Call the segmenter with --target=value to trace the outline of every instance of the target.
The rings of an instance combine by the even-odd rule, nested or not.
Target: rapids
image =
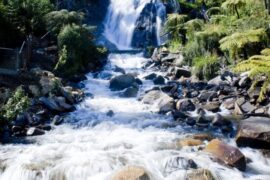
[[[153,72],[163,74],[155,69],[143,69],[149,59],[143,57],[143,53],[131,54],[112,53],[108,58],[108,63],[102,72],[87,74],[87,80],[83,82],[85,86],[84,90],[86,94],[91,93],[94,97],[86,97],[82,103],[78,104],[75,111],[66,116],[64,124],[56,127],[42,136],[27,138],[28,143],[9,144],[0,146],[0,180],[109,180],[116,171],[127,165],[135,165],[144,167],[149,173],[153,180],[176,180],[183,179],[188,171],[176,160],[179,156],[191,159],[200,167],[211,170],[219,179],[239,180],[243,179],[258,180],[270,180],[270,160],[264,158],[260,152],[249,148],[241,148],[241,151],[252,161],[247,166],[247,171],[244,173],[232,168],[223,166],[216,162],[212,161],[208,155],[196,147],[187,147],[180,149],[176,142],[180,139],[197,132],[191,128],[175,123],[170,115],[161,115],[156,113],[157,107],[143,104],[135,98],[125,98],[119,97],[119,92],[113,92],[109,90],[109,77],[120,74],[114,71],[115,66],[121,67],[128,73],[136,73],[141,78]],[[136,19],[145,5],[151,0],[112,0],[107,16],[105,33],[108,39],[117,45],[119,49],[129,47]],[[151,81],[143,80],[138,97],[146,90],[150,89],[154,86]],[[228,137],[223,137],[224,141],[236,147],[234,140]],[[114,116],[110,117],[106,115],[109,110],[114,111]],[[222,137],[218,132],[216,136]]]

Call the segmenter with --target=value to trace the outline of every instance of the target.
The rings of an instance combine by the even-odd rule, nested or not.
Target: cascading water
[[[181,161],[182,158],[191,159],[200,167],[211,170],[218,179],[240,180],[244,179],[257,180],[270,180],[270,159],[265,159],[260,152],[246,148],[240,149],[250,160],[246,172],[240,172],[239,170],[224,166],[217,162],[213,162],[209,156],[197,147],[190,147],[180,148],[176,142],[195,131],[190,128],[185,127],[173,121],[171,115],[157,115],[155,106],[145,105],[135,98],[124,98],[119,96],[119,92],[112,92],[109,88],[109,77],[121,74],[113,70],[116,66],[122,68],[128,73],[137,74],[139,79],[155,71],[150,69],[143,69],[144,64],[148,61],[142,54],[114,54],[109,55],[109,62],[103,71],[98,74],[88,74],[85,83],[85,92],[94,94],[94,98],[88,97],[78,106],[76,111],[68,115],[65,119],[65,123],[42,136],[28,138],[29,144],[13,144],[0,146],[0,180],[109,180],[120,169],[126,166],[133,165],[145,168],[153,180],[173,180],[184,179],[187,172],[185,163]],[[124,5],[127,13],[120,13],[121,17],[114,19],[113,23],[107,19],[107,27],[112,27],[110,38],[115,40],[115,44],[119,47],[128,45],[124,39],[133,35],[122,26],[126,23],[133,27],[139,12],[133,14],[128,11],[127,7],[132,7],[131,12],[135,12],[134,8],[143,6],[148,1],[114,0],[110,8],[115,8],[113,13],[125,10],[115,5]],[[139,96],[146,90],[150,89],[154,86],[151,80],[143,80],[143,84],[140,88]],[[234,141],[229,138],[224,138],[228,143],[235,146]],[[111,117],[107,115],[108,110],[115,114]],[[107,28],[106,34],[110,32]],[[132,18],[132,22],[127,21]],[[122,24],[120,28],[116,26]]]

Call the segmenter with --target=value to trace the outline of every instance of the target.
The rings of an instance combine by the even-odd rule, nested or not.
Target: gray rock
[[[183,99],[179,100],[176,104],[176,109],[179,111],[194,111],[196,108],[194,104],[193,104],[191,100],[187,99]]]
[[[250,113],[255,111],[256,109],[255,105],[254,107],[250,102],[245,102],[245,103],[241,105],[241,109],[246,113]]]
[[[172,62],[176,60],[178,57],[179,59],[179,54],[170,53],[165,57],[160,60],[164,63],[165,62]]]
[[[222,126],[231,125],[231,122],[225,119],[218,113],[217,114],[216,113],[212,122],[212,125],[215,126],[220,126],[218,127]]]
[[[56,101],[58,105],[63,109],[65,110],[63,111],[69,111],[74,110],[74,106],[70,105],[71,104],[66,103],[66,101],[64,97],[54,97],[55,103]]]
[[[161,85],[165,84],[165,79],[163,78],[165,77],[160,76],[156,77],[153,81],[153,83],[156,85]]]
[[[65,118],[63,118],[58,115],[54,116],[54,117],[52,121],[52,124],[57,126],[63,123],[64,119]]]
[[[160,113],[166,113],[173,110],[175,106],[174,99],[169,96],[161,91],[159,90],[154,90],[149,92],[143,97],[142,102],[146,104],[153,104],[151,105],[157,104],[158,108]]]
[[[216,101],[214,102],[206,102],[206,104],[202,105],[203,109],[214,112],[218,112],[220,109],[220,103]]]
[[[30,91],[31,94],[35,96],[33,97],[39,97],[41,93],[40,90],[40,88],[36,85],[29,85],[29,87],[28,87]]]
[[[133,75],[129,74],[127,74],[123,75],[117,76],[111,79],[110,82],[109,88],[113,91],[116,91],[123,90],[129,87],[134,86],[135,83],[136,85],[136,80]]]
[[[123,92],[121,96],[124,97],[130,98],[131,97],[137,97],[138,91],[139,89],[136,87],[130,87],[128,88]]]
[[[156,78],[157,76],[157,74],[153,73],[150,74],[144,77],[144,79],[148,80],[152,80]]]
[[[35,136],[44,135],[45,133],[45,131],[41,129],[33,127],[32,127],[28,129],[26,135],[29,136]]]
[[[217,98],[218,96],[216,91],[203,90],[199,96],[198,97],[199,100],[202,101],[206,101],[214,99],[212,98]]]
[[[180,79],[178,78],[185,77],[187,78],[191,77],[191,71],[183,68],[180,68],[176,67],[175,70],[175,78]]]
[[[184,157],[182,157],[176,156],[178,157],[174,157],[170,159],[166,162],[165,168],[165,172],[170,173],[178,170],[182,170],[197,169],[198,165],[191,159],[188,159]]]
[[[241,78],[238,83],[239,87],[244,88],[249,88],[251,81],[249,77],[248,76],[245,76],[241,77]]]
[[[106,114],[107,116],[112,117],[114,116],[114,112],[111,110],[109,110]]]
[[[39,101],[49,109],[53,111],[63,112],[65,110],[60,106],[58,105],[56,101],[52,98],[41,97],[40,99],[39,97]]]
[[[122,68],[118,66],[115,66],[115,67],[114,71],[117,72],[124,74],[126,74],[125,70]]]
[[[238,146],[245,147],[249,147],[261,149],[270,149],[270,118],[262,117],[251,117],[245,120],[242,120],[239,126],[238,131],[236,138],[236,142]]]
[[[186,177],[186,180],[216,180],[216,179],[210,170],[204,169],[197,169],[199,170],[194,170],[188,173]]]

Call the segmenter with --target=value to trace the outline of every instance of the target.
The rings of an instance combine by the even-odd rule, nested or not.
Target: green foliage
[[[168,47],[170,52],[174,53],[178,53],[180,49],[181,45],[181,42],[178,40],[176,39],[169,42],[169,47]]]
[[[184,28],[184,24],[187,18],[187,16],[185,15],[173,14],[169,14],[168,18],[165,25],[165,29],[166,33],[170,34],[172,38],[172,39],[176,40],[180,40],[180,34],[182,30],[183,32]]]
[[[222,5],[223,8],[228,9],[229,9],[237,14],[237,17],[240,18],[239,10],[238,9],[246,5],[246,1],[248,0],[226,0]]]
[[[45,28],[44,16],[53,9],[53,5],[51,4],[49,0],[7,0],[7,4],[8,10],[7,17],[10,22],[15,26],[24,34],[34,33],[38,34],[45,30],[44,26]]]
[[[198,57],[194,58],[194,62],[193,71],[194,74],[201,79],[206,79],[208,80],[216,76],[220,68],[220,65],[218,56],[215,54],[206,53],[205,55]]]
[[[235,59],[239,59],[239,51],[249,44],[258,43],[265,41],[266,37],[267,37],[266,33],[264,29],[257,29],[255,30],[248,30],[244,32],[240,32],[234,33],[231,35],[225,37],[220,40],[220,46],[221,50],[229,52],[232,59],[237,60]]]
[[[259,97],[259,101],[263,101],[267,92],[269,84],[270,84],[270,51],[269,49],[265,49],[260,53],[263,55],[256,55],[251,57],[247,60],[243,61],[236,65],[237,66],[233,69],[237,72],[244,72],[249,71],[249,76],[252,80],[253,78],[253,82],[251,90],[256,86],[259,81],[263,80],[264,82],[261,88],[260,94]]]
[[[3,106],[2,111],[3,116],[6,120],[10,121],[15,119],[17,115],[26,111],[30,105],[30,100],[27,96],[22,88],[23,87],[18,87],[15,92],[13,96],[10,98],[9,99],[7,103]]]
[[[79,72],[83,72],[87,69],[89,65],[91,65],[90,70],[94,70],[100,66],[101,60],[106,54],[108,52],[103,48],[98,48],[92,44],[92,37],[88,28],[84,26],[81,26],[73,24],[72,25],[68,25],[63,28],[58,36],[58,44],[60,51],[59,53],[60,55],[59,61],[55,67],[55,70],[65,75],[69,76]]]
[[[64,26],[74,24],[81,25],[82,23],[83,18],[84,18],[82,13],[80,13],[73,11],[70,12],[64,9],[64,10],[57,11],[53,11],[49,13],[45,16],[46,18],[47,29],[51,31],[55,34],[58,35],[61,30]]]

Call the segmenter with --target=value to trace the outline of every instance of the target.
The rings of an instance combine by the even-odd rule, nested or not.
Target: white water
[[[161,115],[157,114],[154,106],[144,105],[135,98],[120,98],[118,93],[109,91],[109,81],[106,77],[110,74],[117,75],[113,70],[115,65],[123,68],[128,72],[137,73],[140,78],[154,71],[152,70],[143,70],[142,66],[149,60],[142,57],[142,54],[128,55],[130,54],[111,54],[109,58],[109,62],[104,71],[96,77],[92,74],[88,74],[88,79],[84,82],[86,86],[85,91],[94,94],[94,98],[86,98],[82,103],[77,106],[77,110],[66,117],[64,125],[59,126],[42,136],[26,138],[33,143],[25,144],[0,145],[0,180],[109,180],[116,171],[128,165],[136,165],[144,167],[151,175],[153,180],[176,180],[183,179],[188,171],[175,163],[176,157],[183,157],[193,159],[200,167],[210,169],[218,179],[240,180],[244,179],[257,180],[270,180],[270,160],[263,157],[258,151],[246,148],[240,150],[253,161],[248,166],[246,173],[242,173],[236,169],[229,168],[212,161],[206,153],[199,151],[197,147],[191,149],[191,147],[180,149],[176,142],[190,134],[194,133],[193,128],[184,127],[174,122],[171,116]],[[140,95],[145,89],[149,89],[154,85],[149,81],[144,81],[143,85],[140,89]],[[105,115],[110,109],[116,114],[112,118]],[[235,146],[234,139],[222,139]],[[129,4],[130,1],[119,0],[119,3]]]

